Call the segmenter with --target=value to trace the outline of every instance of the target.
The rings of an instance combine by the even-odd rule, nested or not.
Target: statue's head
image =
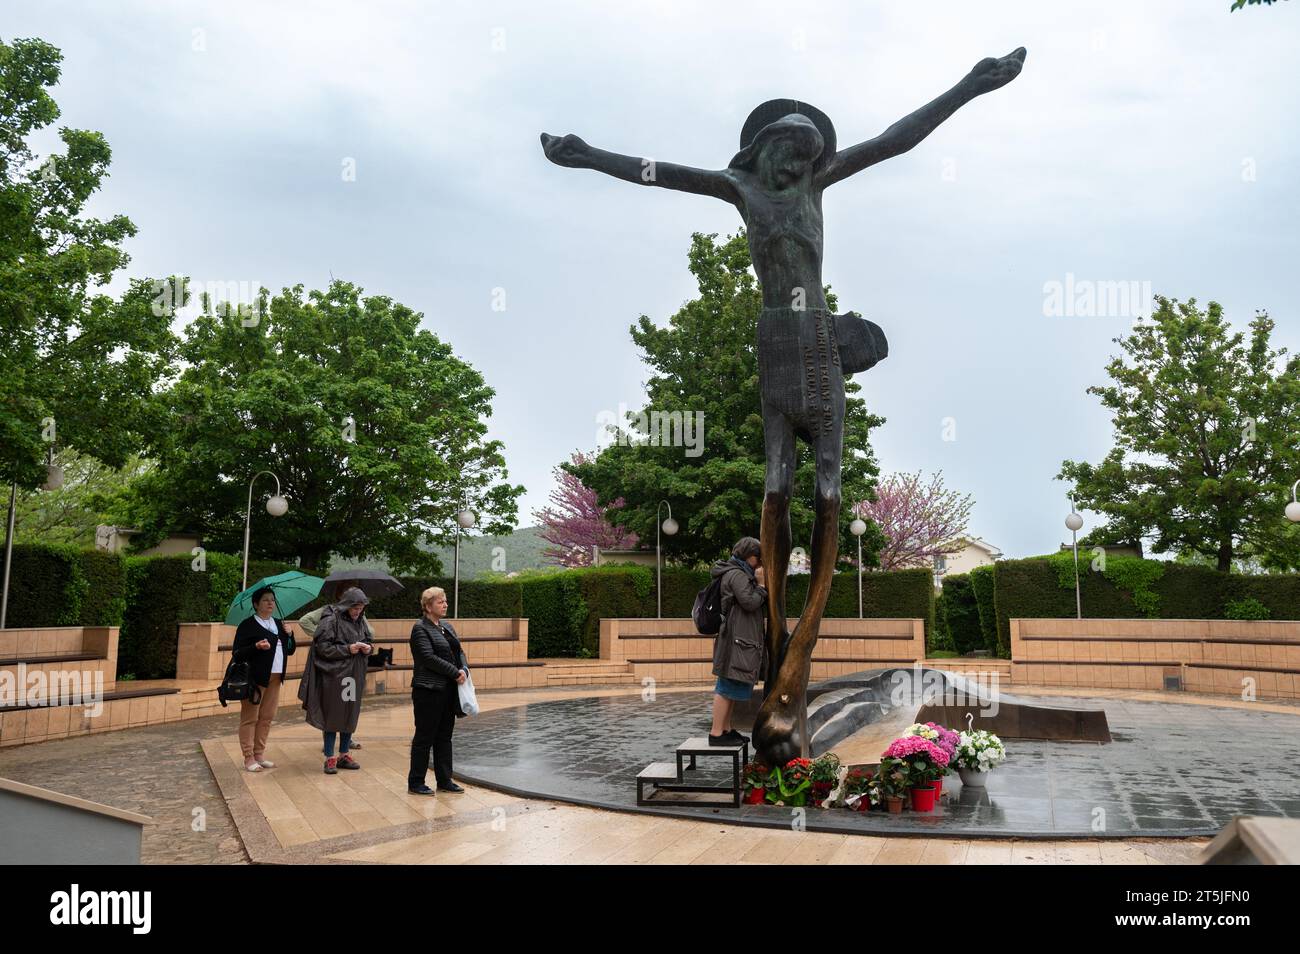
[[[792,100],[772,100],[755,109],[747,120],[741,134],[741,151],[731,160],[730,167],[747,169],[782,188],[799,178],[810,169],[814,170],[825,164],[835,152],[835,130],[826,115],[810,105]]]

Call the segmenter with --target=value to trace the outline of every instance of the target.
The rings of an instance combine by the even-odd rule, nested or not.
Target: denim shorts
[[[754,685],[753,683],[747,683],[722,677],[717,677],[714,692],[724,698],[734,701],[747,701],[751,698]]]

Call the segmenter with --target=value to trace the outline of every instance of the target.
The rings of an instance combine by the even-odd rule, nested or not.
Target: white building
[[[966,573],[979,566],[990,565],[1004,556],[1000,550],[980,538],[970,537],[962,537],[959,541],[963,544],[961,550],[934,558],[934,570],[936,587],[941,587],[943,578],[948,575]]]

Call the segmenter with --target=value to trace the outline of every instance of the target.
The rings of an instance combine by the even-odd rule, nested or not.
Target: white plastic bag
[[[458,685],[458,692],[460,707],[463,713],[467,716],[479,715],[480,709],[471,675],[468,670],[465,670],[466,678],[464,683]]]

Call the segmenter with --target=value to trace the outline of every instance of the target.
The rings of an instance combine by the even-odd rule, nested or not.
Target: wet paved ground
[[[1009,760],[992,775],[987,792],[963,791],[955,775],[947,777],[942,807],[932,814],[908,813],[901,815],[810,810],[806,819],[809,830],[1003,837],[1083,836],[1107,837],[1214,835],[1236,813],[1300,817],[1300,764],[1294,753],[1300,722],[1294,715],[1248,709],[1110,699],[1078,699],[1078,704],[1105,707],[1114,739],[1109,745],[1009,740]],[[495,711],[461,722],[457,728],[457,775],[514,792],[621,810],[635,809],[635,775],[653,761],[671,761],[676,744],[708,731],[709,694],[676,692],[646,703],[638,696],[562,699]],[[656,809],[690,817],[789,826],[790,810],[760,806],[735,809],[665,808]],[[716,782],[729,774],[730,759],[700,760],[703,777]]]
[[[235,737],[238,725],[238,709],[229,714],[128,730],[103,733],[0,750],[0,776],[143,814],[156,822],[144,829],[142,859],[146,863],[213,864],[243,864],[249,862],[242,842],[199,744],[202,739]],[[280,727],[304,723],[301,709],[282,709],[271,731],[272,743]],[[366,701],[367,708],[410,704],[405,696]]]

